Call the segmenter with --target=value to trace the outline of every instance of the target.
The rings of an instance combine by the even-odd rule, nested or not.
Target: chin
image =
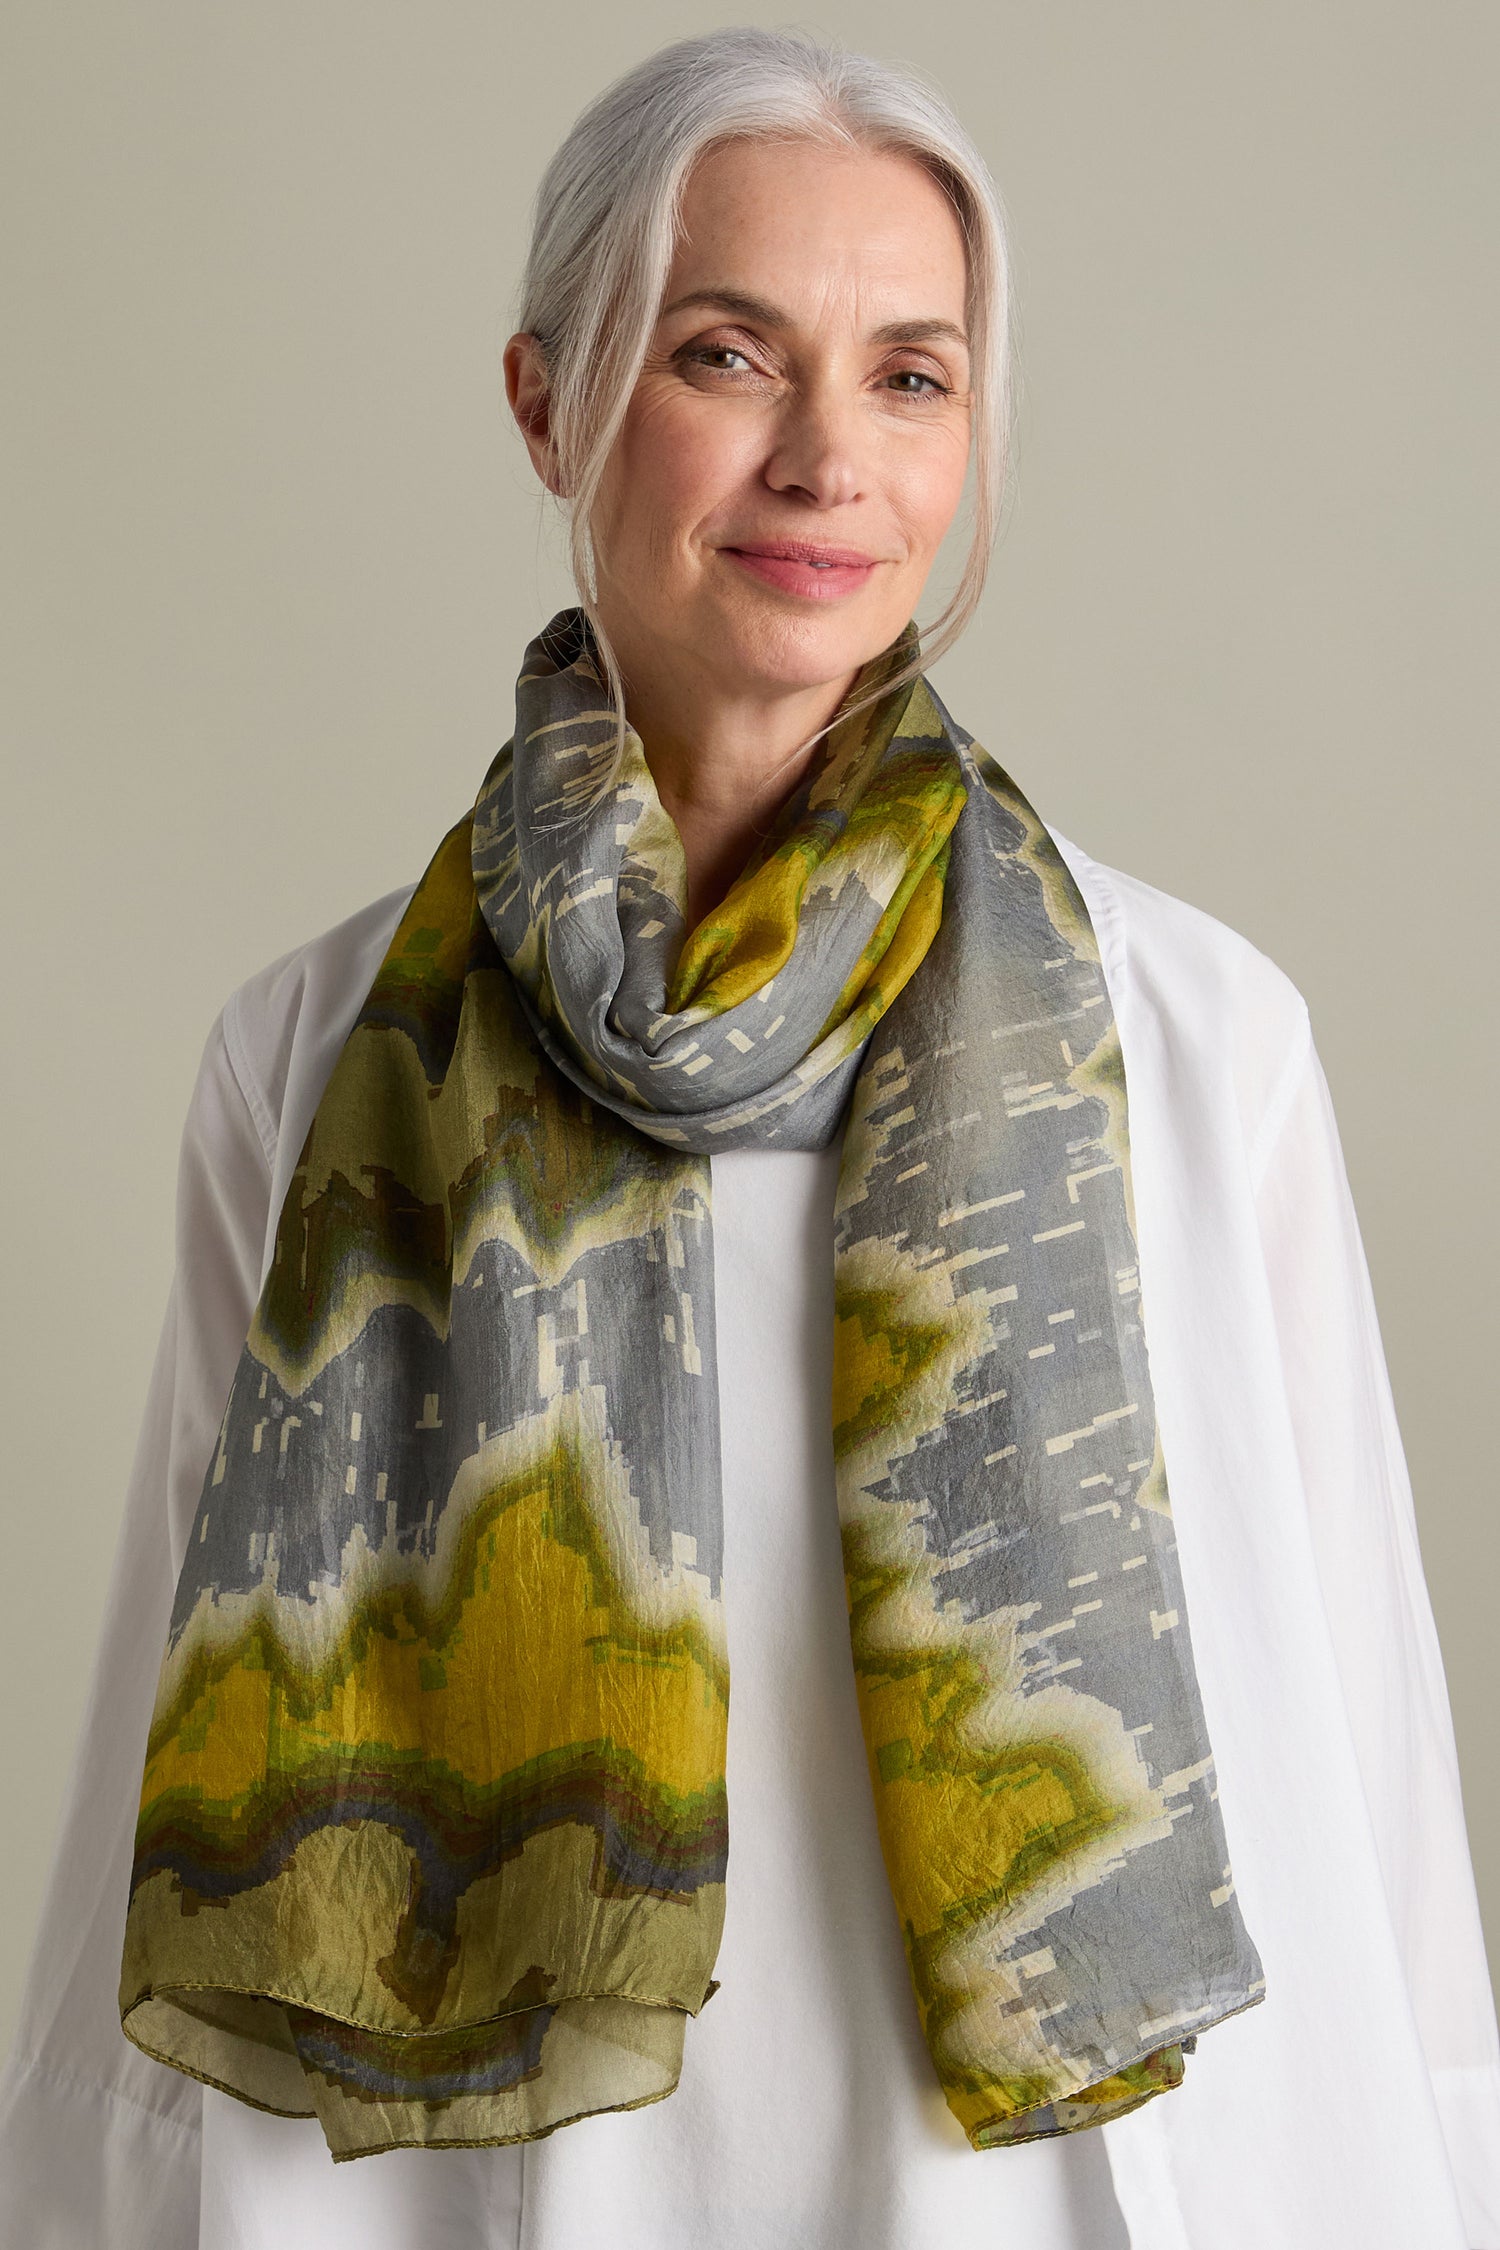
[[[710,640],[716,669],[729,665],[742,677],[770,688],[796,692],[843,681],[891,644],[907,622],[905,612],[895,623],[861,603],[813,606],[757,600],[718,620]]]

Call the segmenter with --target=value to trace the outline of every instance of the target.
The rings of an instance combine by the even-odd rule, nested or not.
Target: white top
[[[232,993],[208,1038],[181,1145],[176,1271],[125,1508],[96,1663],[12,2056],[0,2081],[0,2250],[816,2250],[1500,2250],[1500,2067],[1445,1684],[1370,1288],[1332,1111],[1300,994],[1265,955],[1208,915],[1096,863],[1059,837],[1095,920],[1126,1061],[1144,1312],[1192,1634],[1238,1895],[1268,1979],[1264,2003],[1203,2033],[1181,2087],[1107,2126],[976,2154],[945,2107],[923,2043],[877,1841],[849,1654],[831,1454],[832,1204],[838,1153],[732,1152],[713,1159],[731,1679],[728,1761],[731,1843],[719,1992],[688,2028],[681,2086],[653,2107],[580,2121],[531,2144],[472,2150],[397,2150],[334,2166],[316,2122],[264,2114],[145,2057],[122,2036],[115,2002],[144,1742],[176,1575],[287,1184],[316,1101],[411,891],[397,890],[261,971]]]

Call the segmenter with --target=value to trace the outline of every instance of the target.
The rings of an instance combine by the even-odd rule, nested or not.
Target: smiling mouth
[[[857,590],[866,584],[877,565],[877,558],[856,551],[799,541],[775,541],[738,546],[728,545],[718,550],[776,590],[808,598],[825,599]]]

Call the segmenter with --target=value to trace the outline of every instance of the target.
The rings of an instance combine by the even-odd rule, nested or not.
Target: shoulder
[[[407,883],[384,894],[253,972],[229,993],[219,1018],[229,1059],[268,1156],[273,1161],[289,1096],[311,1090],[315,1100],[366,996],[415,885]]]
[[[1190,1070],[1221,1081],[1236,1103],[1252,1162],[1269,1145],[1295,1092],[1313,1048],[1307,1001],[1291,977],[1248,937],[1213,915],[1124,871],[1105,865],[1054,831],[1054,839],[1077,880],[1095,925],[1129,1063],[1131,1035],[1176,1076]]]

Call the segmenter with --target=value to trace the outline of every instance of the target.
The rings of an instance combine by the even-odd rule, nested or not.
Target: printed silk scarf
[[[687,934],[685,858],[633,732],[613,786],[614,726],[581,612],[563,612],[527,651],[513,736],[426,868],[325,1087],[291,1183],[180,1571],[145,1762],[119,1997],[125,2032],[144,2052],[271,2112],[317,2116],[336,2161],[398,2146],[499,2144],[673,2093],[688,2019],[713,1992],[729,1862],[726,1653],[709,1166],[714,1149],[842,1145],[836,1212],[834,1443],[851,1649],[883,1853],[926,2041],[948,2103],[976,2149],[1093,2126],[1178,2085],[1196,2032],[1259,2001],[1265,1982],[1235,1899],[1188,1631],[1141,1324],[1121,1053],[1087,908],[1044,825],[919,678],[839,723],[721,907]],[[895,670],[918,646],[912,627],[882,661]]]

